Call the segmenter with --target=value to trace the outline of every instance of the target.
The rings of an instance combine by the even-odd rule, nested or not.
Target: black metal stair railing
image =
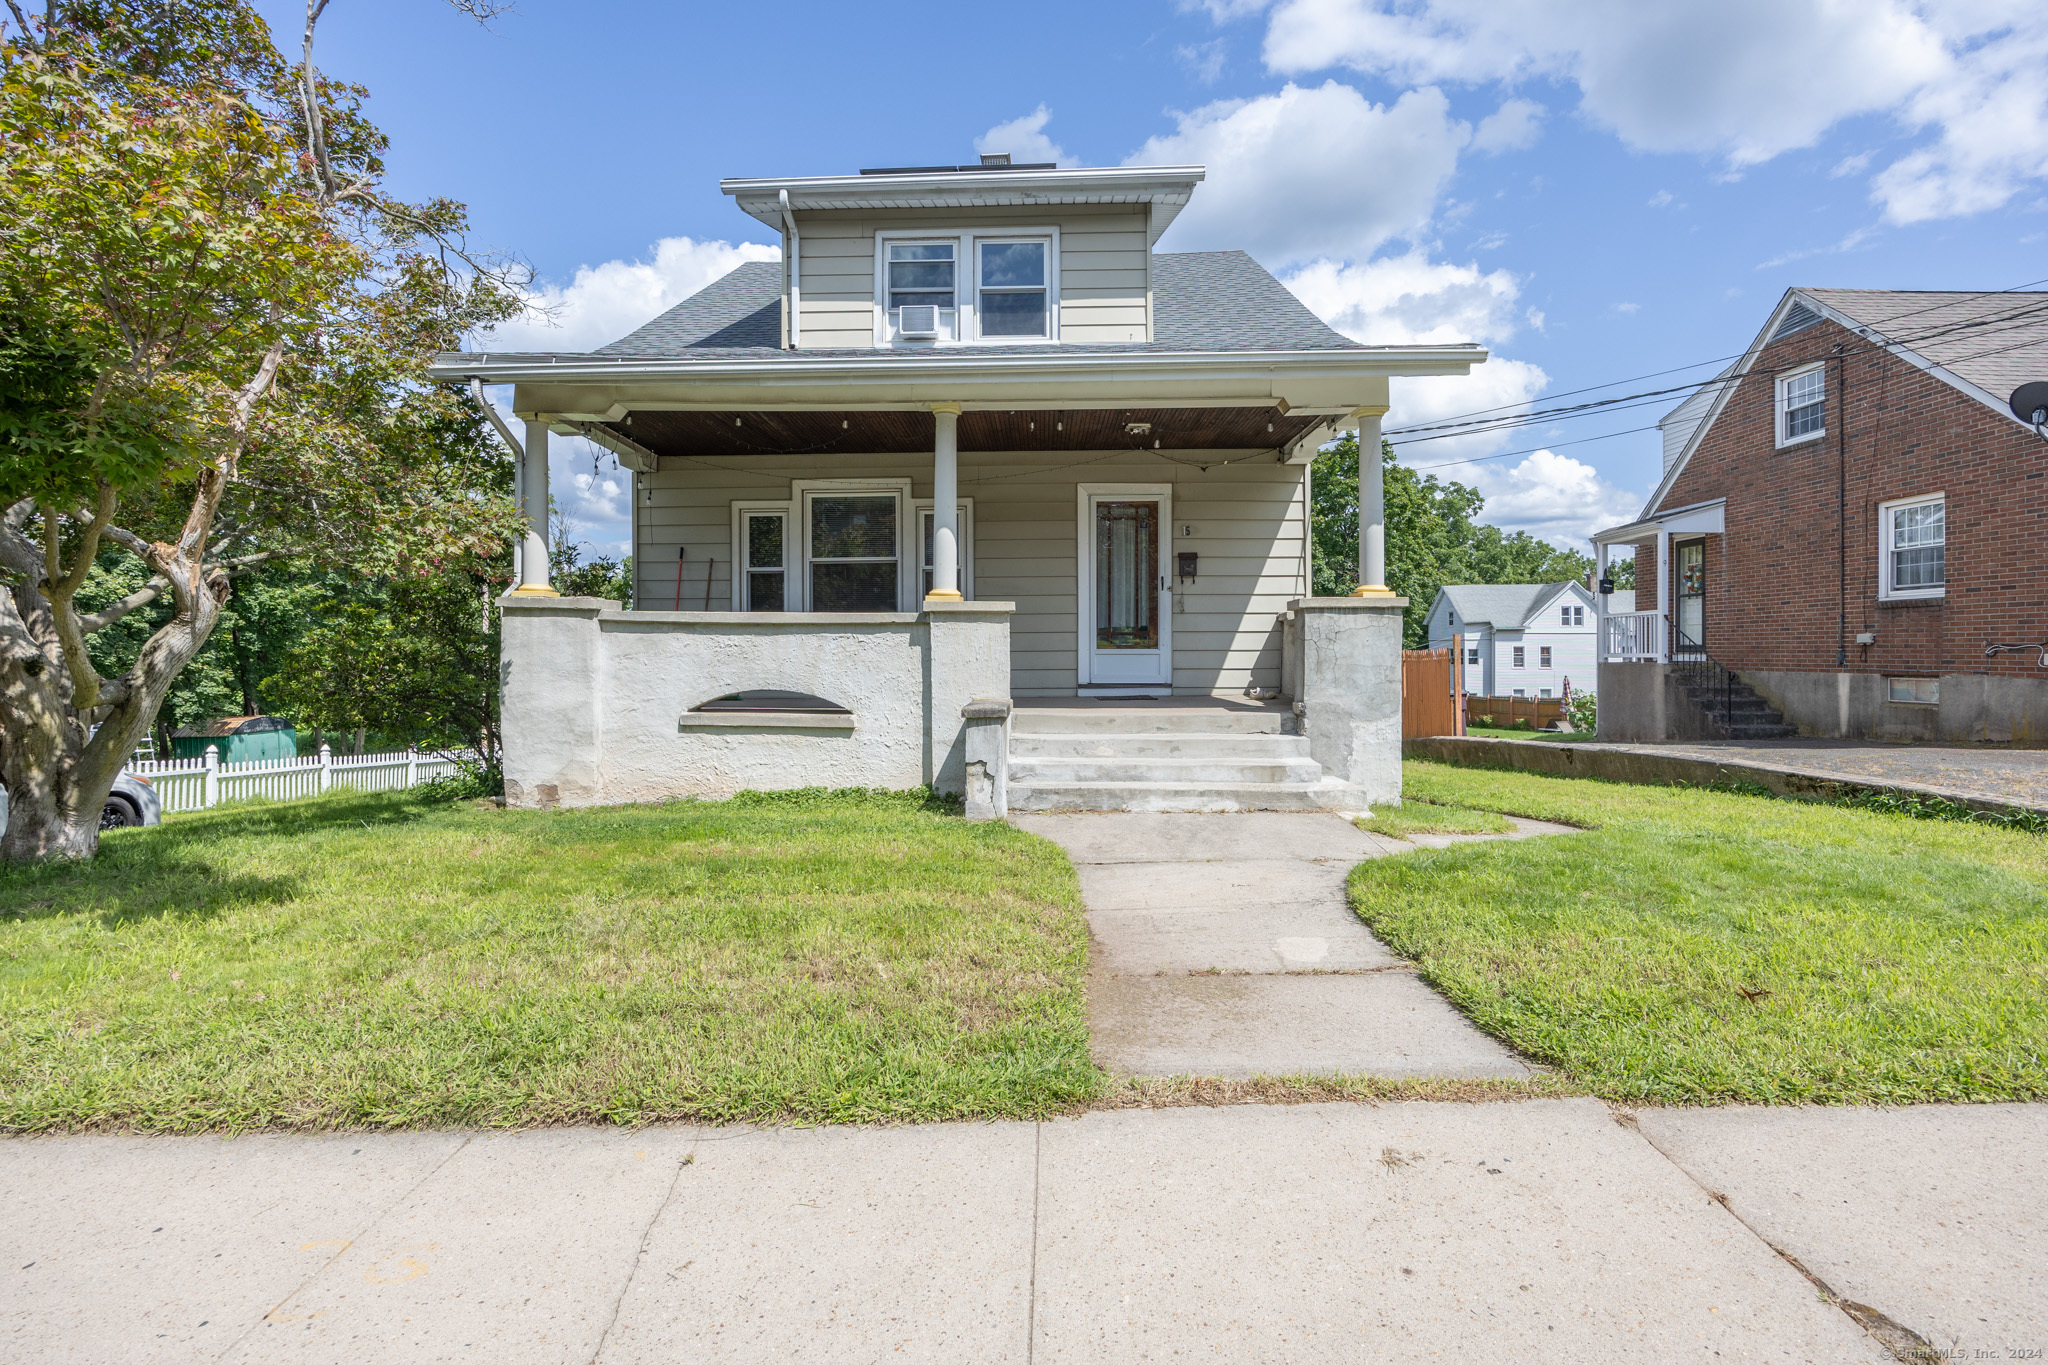
[[[1671,665],[1690,694],[1710,718],[1718,713],[1724,728],[1732,733],[1736,691],[1739,681],[1734,673],[1709,655],[1703,643],[1691,639],[1683,629],[1674,626]]]

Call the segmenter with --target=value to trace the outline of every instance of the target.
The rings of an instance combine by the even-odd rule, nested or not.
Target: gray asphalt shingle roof
[[[1149,344],[953,347],[946,354],[1044,354],[1048,351],[1135,352],[1367,349],[1330,328],[1259,264],[1243,251],[1154,254],[1153,261],[1155,340]],[[782,266],[774,261],[744,264],[625,337],[597,349],[595,355],[628,358],[787,358],[779,346]],[[916,355],[922,352],[873,348],[838,350],[805,348],[805,355]]]
[[[1524,627],[1534,613],[1559,592],[1571,588],[1572,583],[1467,585],[1445,585],[1440,591],[1461,622],[1488,624],[1498,629],[1515,629]]]
[[[1825,289],[1801,288],[1798,292],[1810,296],[2003,401],[2022,383],[2048,379],[2048,293],[2011,291],[2002,293]]]

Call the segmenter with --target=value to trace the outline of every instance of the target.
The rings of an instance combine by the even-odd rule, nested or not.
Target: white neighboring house
[[[1592,591],[1576,581],[1544,584],[1448,585],[1440,589],[1427,618],[1429,648],[1450,648],[1453,636],[1463,636],[1466,692],[1494,696],[1561,697],[1567,678],[1578,692],[1593,689],[1596,676],[1596,599]],[[1625,610],[1632,605],[1632,594],[1616,593],[1609,610]]]

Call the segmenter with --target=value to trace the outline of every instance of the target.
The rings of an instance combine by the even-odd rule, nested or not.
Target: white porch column
[[[1669,531],[1660,527],[1656,535],[1658,592],[1655,609],[1661,619],[1659,655],[1659,663],[1670,662],[1673,633],[1675,629],[1671,604],[1671,564]]]
[[[1359,456],[1359,583],[1352,595],[1359,597],[1391,597],[1392,593],[1385,584],[1385,516],[1382,459],[1382,418],[1388,409],[1384,406],[1360,407],[1355,413]]]
[[[549,502],[549,429],[543,421],[527,420],[518,489],[525,526],[519,558],[520,582],[514,593],[528,596],[559,596],[549,583],[548,524]]]
[[[931,405],[935,420],[932,586],[927,598],[948,601],[962,601],[960,589],[958,507],[957,428],[961,408],[959,404],[942,403]]]
[[[1596,668],[1598,663],[1605,660],[1608,640],[1606,622],[1609,610],[1609,595],[1598,590],[1608,576],[1610,545],[1604,541],[1596,541],[1596,571],[1594,583],[1596,612],[1595,655]]]

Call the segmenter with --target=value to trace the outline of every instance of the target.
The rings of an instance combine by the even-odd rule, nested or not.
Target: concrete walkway
[[[1303,1073],[1516,1078],[1532,1075],[1529,1065],[1470,1024],[1364,927],[1346,903],[1345,875],[1360,860],[1413,850],[1414,845],[1360,831],[1347,818],[1332,813],[1053,814],[1016,816],[1017,826],[1060,843],[1077,866],[1095,948],[1087,989],[1097,1061],[1124,1074],[1238,1077]],[[1518,836],[1564,831],[1564,827],[1519,821]],[[1474,836],[1424,836],[1437,846]]]

